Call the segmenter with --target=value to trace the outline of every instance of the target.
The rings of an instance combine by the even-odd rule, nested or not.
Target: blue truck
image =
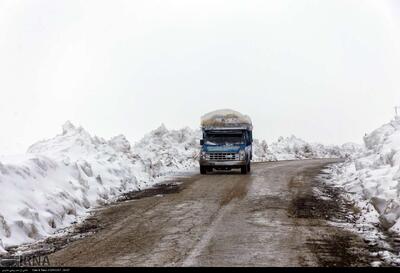
[[[214,170],[223,170],[240,169],[242,174],[246,174],[250,172],[251,168],[253,136],[252,134],[253,128],[251,120],[248,116],[242,114],[236,111],[228,109],[224,109],[211,112],[205,115],[201,119],[201,126],[203,137],[200,141],[201,149],[199,162],[200,166],[200,173],[205,174]]]

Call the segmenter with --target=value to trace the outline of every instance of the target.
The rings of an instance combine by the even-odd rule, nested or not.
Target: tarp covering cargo
[[[217,110],[206,114],[201,117],[201,127],[204,128],[227,128],[225,127],[231,128],[236,127],[245,128],[248,130],[252,130],[252,122],[249,116],[241,114],[242,113],[229,109],[224,109],[220,110]]]

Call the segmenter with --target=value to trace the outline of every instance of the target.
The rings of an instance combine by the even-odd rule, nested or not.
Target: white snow
[[[53,138],[36,143],[29,148],[27,155],[0,157],[0,252],[4,252],[5,248],[35,241],[50,235],[62,228],[69,226],[80,216],[84,216],[90,208],[107,203],[127,191],[139,190],[153,185],[159,177],[173,171],[194,168],[196,164],[196,158],[198,146],[194,131],[187,129],[169,131],[163,126],[152,132],[132,148],[124,136],[120,135],[108,141],[98,137],[92,136],[82,128],[77,128],[68,121],[63,127],[63,133]]]
[[[337,146],[332,146],[314,143],[309,143],[292,135],[291,137],[281,137],[276,141],[268,145],[265,140],[260,141],[256,139],[253,145],[253,157],[254,161],[269,161],[292,160],[302,159],[321,158],[334,158],[345,157],[354,152],[353,149],[357,150],[357,144],[347,144],[341,147]]]
[[[333,167],[334,182],[343,185],[348,192],[352,193],[362,206],[364,217],[369,218],[369,221],[379,221],[382,227],[394,232],[400,233],[400,119],[396,119],[382,126],[364,137],[365,146],[365,150],[343,164]],[[373,207],[372,211],[366,208]]]
[[[201,131],[188,128],[177,130],[169,130],[163,125],[146,135],[132,147],[128,140],[122,134],[108,140],[91,135],[81,127],[77,127],[68,121],[63,127],[62,134],[50,139],[41,141],[31,146],[25,155],[0,157],[0,252],[4,252],[6,248],[42,239],[53,234],[57,231],[70,225],[83,217],[93,208],[114,200],[124,192],[143,189],[152,186],[164,176],[177,172],[189,170],[197,171],[200,146]],[[276,160],[342,156],[344,152],[338,147],[324,146],[320,144],[310,144],[293,136],[288,138],[282,138],[268,146],[266,142],[254,140],[254,160],[259,161],[272,161]]]
[[[148,173],[153,177],[170,174],[172,172],[178,172],[184,170],[190,170],[198,167],[198,159],[200,148],[200,144],[201,130],[193,130],[187,127],[179,130],[168,130],[163,124],[160,127],[146,135],[134,147],[135,154],[137,154],[146,165]]]

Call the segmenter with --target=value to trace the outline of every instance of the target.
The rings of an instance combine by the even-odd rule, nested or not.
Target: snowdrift
[[[309,143],[301,139],[294,136],[289,137],[281,137],[270,145],[269,146],[265,140],[260,141],[256,139],[253,144],[253,161],[268,161],[291,160],[303,159],[322,158],[344,158],[349,156],[360,149],[356,144],[346,144],[340,147],[338,146],[330,146],[314,143]]]
[[[400,118],[398,118],[382,126],[371,133],[364,137],[365,147],[365,151],[360,153],[347,162],[333,169],[333,181],[344,186],[347,191],[358,201],[358,205],[361,207],[364,219],[372,223],[378,223],[384,228],[396,233],[400,233]]]
[[[25,155],[0,157],[0,253],[5,251],[5,248],[35,241],[46,237],[70,225],[86,215],[90,209],[114,200],[123,193],[152,186],[164,176],[177,172],[188,170],[197,171],[200,146],[201,131],[188,128],[177,130],[169,130],[163,125],[148,134],[141,140],[132,146],[124,136],[120,135],[108,140],[91,135],[84,129],[67,122],[63,127],[62,133],[51,139],[41,141],[31,146]],[[328,147],[318,144],[310,144],[293,136],[289,138],[282,138],[268,146],[266,142],[254,140],[254,159],[258,161],[272,161],[286,159],[298,159],[320,157],[334,157],[340,155],[339,147]]]
[[[107,203],[125,192],[142,189],[150,186],[157,182],[157,178],[172,171],[189,169],[195,167],[196,153],[195,133],[188,128],[180,130],[169,131],[163,126],[149,134],[132,149],[130,144],[122,134],[107,141],[98,137],[93,137],[81,127],[78,128],[68,122],[63,127],[63,133],[51,139],[39,142],[31,146],[26,155],[10,157],[0,157],[0,252],[4,252],[7,247],[33,242],[48,236],[58,230],[68,226],[77,221],[79,216],[84,216],[90,208]]]
[[[198,167],[198,159],[200,148],[199,141],[201,137],[201,131],[199,130],[195,131],[187,127],[179,130],[168,130],[163,124],[160,127],[146,135],[135,145],[133,149],[138,156],[143,162],[147,168],[146,170],[150,175],[152,177],[163,176],[174,172],[178,172],[184,170],[194,169]]]

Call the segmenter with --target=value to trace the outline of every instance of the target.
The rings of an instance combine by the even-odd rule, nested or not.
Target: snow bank
[[[32,242],[50,235],[56,231],[70,225],[77,220],[79,216],[84,216],[90,208],[107,203],[125,192],[142,189],[150,186],[156,182],[157,178],[170,172],[195,167],[196,150],[198,148],[196,132],[188,129],[169,131],[163,126],[152,132],[132,148],[129,142],[122,135],[115,137],[108,141],[98,137],[93,137],[82,128],[67,122],[63,127],[63,133],[53,138],[36,143],[29,148],[26,155],[7,157],[0,157],[0,186],[1,190],[0,205],[0,253],[7,247]]]
[[[164,175],[174,172],[193,169],[198,167],[198,159],[200,148],[199,141],[201,137],[201,130],[193,130],[187,127],[179,130],[168,130],[163,124],[160,127],[146,135],[145,137],[134,146],[135,153],[141,158],[148,168],[147,171],[153,177]]]
[[[55,232],[72,224],[81,216],[85,216],[91,208],[110,202],[123,193],[148,187],[159,181],[162,176],[184,170],[197,170],[200,145],[201,131],[188,128],[177,130],[169,130],[163,125],[146,135],[132,147],[128,140],[122,134],[107,140],[91,135],[84,129],[67,122],[63,127],[62,133],[51,139],[41,141],[31,146],[26,155],[0,157],[0,252],[4,252],[5,248],[35,241],[47,237]],[[282,138],[268,146],[266,142],[254,140],[254,159],[258,161],[267,161],[321,157],[332,157],[341,155],[338,147],[328,147],[318,144],[310,144],[293,136],[288,138]]]
[[[347,162],[333,168],[333,181],[344,186],[346,190],[353,194],[352,196],[357,200],[366,220],[372,222],[378,222],[384,228],[394,232],[400,233],[400,118],[396,119],[382,126],[364,137],[365,146],[365,150]]]
[[[254,161],[268,161],[291,160],[301,159],[324,158],[336,158],[345,157],[354,152],[353,149],[357,151],[357,147],[356,143],[351,146],[348,144],[341,147],[337,146],[329,146],[313,143],[309,143],[301,139],[294,136],[289,137],[281,137],[276,141],[268,145],[265,140],[260,141],[255,139],[253,149],[253,157]]]

